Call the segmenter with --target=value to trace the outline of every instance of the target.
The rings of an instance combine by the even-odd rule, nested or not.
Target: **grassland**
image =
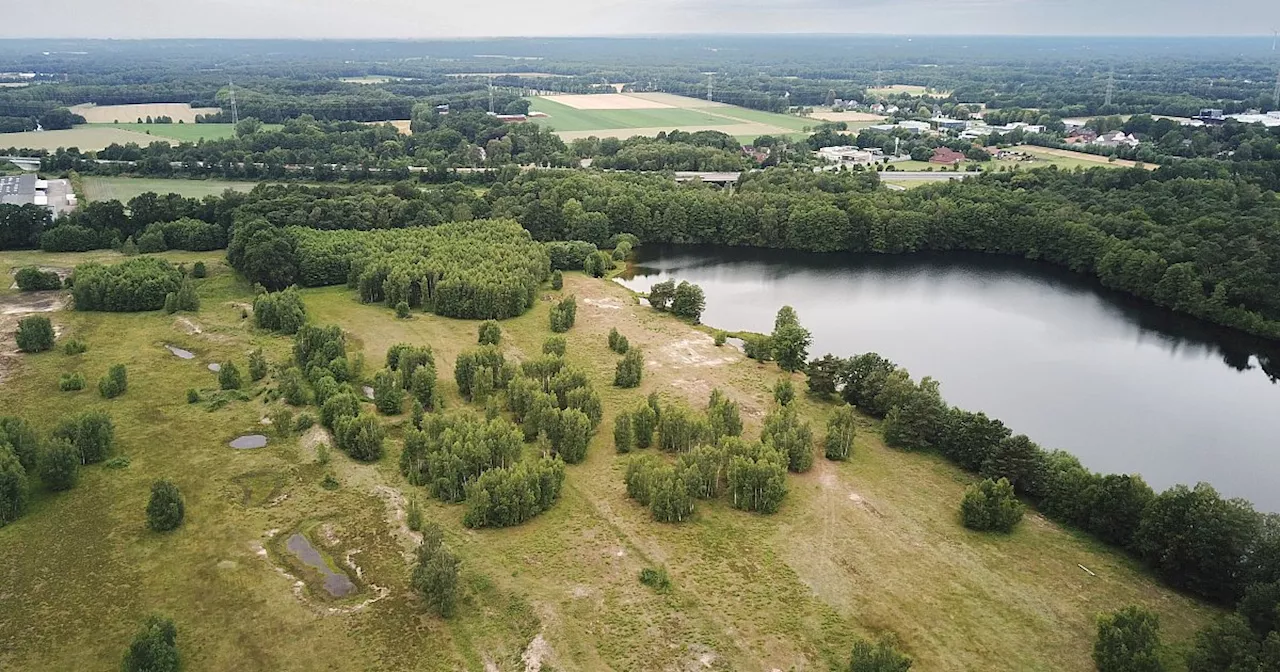
[[[715,347],[706,332],[640,306],[623,286],[570,273],[564,289],[579,296],[578,324],[567,334],[570,360],[586,369],[604,398],[606,417],[584,464],[569,467],[563,498],[552,510],[517,529],[470,531],[461,526],[462,507],[435,504],[397,474],[400,418],[390,418],[389,454],[375,465],[357,465],[335,451],[328,466],[316,463],[315,434],[272,439],[262,451],[233,451],[225,443],[238,434],[257,431],[268,406],[261,396],[214,410],[184,401],[185,389],[217,386],[205,366],[262,347],[274,364],[287,361],[291,340],[251,330],[240,311],[253,290],[229,272],[218,253],[184,253],[168,259],[209,262],[212,274],[198,286],[204,304],[198,315],[52,313],[61,334],[85,340],[91,349],[78,357],[55,352],[17,358],[0,393],[0,406],[48,430],[60,416],[88,408],[108,409],[117,421],[118,451],[132,460],[126,469],[87,468],[74,491],[39,495],[27,515],[0,532],[0,669],[106,669],[115,666],[138,622],[155,609],[175,617],[186,670],[523,670],[522,655],[538,652],[555,670],[816,670],[842,668],[854,636],[895,631],[922,670],[1089,670],[1095,613],[1134,602],[1159,612],[1166,640],[1180,648],[1215,611],[1163,588],[1131,560],[1032,515],[1009,537],[966,532],[957,521],[956,507],[968,477],[939,459],[885,449],[875,422],[862,418],[853,460],[838,464],[819,459],[811,473],[788,477],[789,493],[779,514],[759,517],[701,501],[694,521],[678,526],[656,524],[624,495],[621,458],[614,454],[608,429],[614,413],[637,405],[651,391],[701,405],[714,386],[740,402],[751,435],[772,403],[767,389],[780,375],[776,367],[752,362],[730,347]],[[462,408],[451,374],[456,353],[474,346],[477,323],[422,315],[399,321],[383,306],[360,305],[345,287],[304,291],[313,321],[342,324],[370,376],[389,345],[402,341],[433,345],[449,410]],[[408,588],[405,552],[413,542],[403,526],[404,496],[417,496],[462,559],[465,597],[455,620],[429,618]],[[387,597],[352,610],[374,594],[332,603],[283,576],[270,538],[327,524],[336,540],[331,552],[353,552],[366,585],[385,588]],[[161,477],[175,480],[187,498],[187,524],[167,536],[146,532],[143,511],[150,482]],[[59,373],[79,370],[93,382],[115,361],[129,365],[130,391],[118,400],[56,391]],[[507,356],[533,357],[547,334],[549,302],[541,299],[529,314],[502,323]],[[645,381],[638,391],[610,387],[616,356],[607,350],[605,335],[614,326],[646,353]],[[31,263],[69,266],[88,255],[24,253],[0,253],[0,269]],[[673,591],[658,595],[636,581],[639,569],[660,564],[672,574]],[[803,397],[797,403],[819,434],[830,405]],[[167,342],[197,353],[194,361],[179,360],[162,348]],[[319,486],[326,472],[342,484],[333,492]]]
[[[652,135],[677,129],[686,131],[717,130],[749,141],[762,135],[785,135],[789,137],[800,137],[807,134],[805,130],[819,122],[795,116],[779,114],[665,94],[621,94],[617,99],[634,98],[647,109],[584,109],[556,102],[554,97],[536,97],[531,99],[531,111],[545,113],[548,117],[534,117],[532,121],[554,128],[565,141],[588,136],[625,138],[635,135]],[[659,108],[649,107],[656,103],[670,106]]]
[[[188,198],[201,198],[207,195],[220,195],[227,190],[248,192],[257,186],[257,182],[210,180],[85,176],[83,180],[85,193],[84,198],[89,201],[109,200],[113,199],[125,202],[137,195],[147,192],[154,192],[158,194],[177,193]]]

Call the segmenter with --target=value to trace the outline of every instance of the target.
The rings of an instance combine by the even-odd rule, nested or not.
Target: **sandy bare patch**
[[[1068,150],[1027,145],[1022,145],[1011,148],[1012,151],[1024,152],[1033,155],[1038,154],[1079,160],[1104,165],[1117,166],[1130,168],[1139,166],[1137,162],[1120,159],[1112,160],[1106,156]],[[1142,164],[1147,170],[1154,170],[1156,166],[1149,164]]]
[[[184,317],[180,317],[175,320],[174,326],[188,335],[198,335],[203,333],[203,330],[201,326],[188,318]]]
[[[628,110],[651,109],[670,109],[676,106],[661,101],[644,98],[631,94],[572,94],[548,96],[550,100],[578,110]]]
[[[665,364],[680,367],[714,367],[736,362],[739,358],[731,355],[732,351],[727,351],[723,348],[717,348],[712,337],[699,332],[697,335],[667,344],[658,351],[658,358],[645,363],[661,366]],[[730,352],[729,356],[723,356],[726,352]]]
[[[586,298],[582,301],[586,305],[606,310],[620,310],[624,307],[622,302],[615,298],[610,297],[608,298],[596,299]]]
[[[552,650],[549,644],[540,632],[529,644],[523,653],[521,658],[525,666],[525,672],[541,672],[544,659],[550,658],[552,654]]]
[[[88,123],[134,123],[140,118],[166,116],[171,117],[175,124],[180,120],[187,124],[195,123],[195,115],[207,115],[220,113],[220,108],[194,108],[188,103],[153,103],[149,104],[112,105],[99,106],[92,104],[83,104],[72,107],[71,111],[84,117]]]
[[[825,111],[823,112],[814,112],[810,117],[814,119],[833,122],[874,122],[883,121],[885,117],[878,115],[869,113],[852,111],[840,112]]]
[[[318,446],[323,445],[330,449],[333,447],[333,438],[327,429],[320,425],[314,425],[305,432],[299,441],[299,447],[306,459],[313,462],[317,460],[317,450]]]

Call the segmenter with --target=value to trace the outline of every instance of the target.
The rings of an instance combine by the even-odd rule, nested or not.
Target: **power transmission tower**
[[[1280,72],[1277,73],[1276,86],[1273,95],[1273,107],[1276,109],[1280,109]]]
[[[706,98],[709,102],[713,100],[714,82],[714,73],[708,73],[707,93]]]
[[[488,110],[491,115],[495,114],[494,105],[494,93],[493,80],[491,76],[488,82],[488,88],[489,106]]]
[[[1110,107],[1112,103],[1114,91],[1114,70],[1109,75],[1105,94],[1104,107]]]
[[[238,109],[235,95],[233,82],[229,79],[229,100],[232,112],[233,120],[233,124],[238,124],[239,119],[238,116]]]

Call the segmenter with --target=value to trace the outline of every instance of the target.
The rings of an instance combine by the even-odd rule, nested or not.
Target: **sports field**
[[[531,98],[531,111],[547,114],[532,120],[556,130],[563,139],[568,140],[590,136],[623,138],[638,135],[655,135],[677,129],[685,131],[715,130],[743,138],[753,138],[763,135],[800,135],[816,123],[812,120],[755,110],[714,102],[661,93],[626,93],[621,94],[563,95]]]
[[[209,195],[219,195],[228,189],[245,192],[249,191],[259,183],[253,182],[214,180],[158,179],[121,177],[93,177],[87,176],[83,178],[84,190],[84,197],[86,201],[118,200],[123,203],[140,194],[150,192],[161,194],[176,193],[189,198],[199,198]]]

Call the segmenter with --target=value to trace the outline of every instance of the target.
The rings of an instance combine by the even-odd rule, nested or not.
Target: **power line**
[[[1115,81],[1114,80],[1114,70],[1112,70],[1109,75],[1105,95],[1104,106],[1107,107],[1111,106],[1113,98]]]
[[[232,112],[233,120],[233,124],[238,124],[238,109],[235,95],[233,82],[229,78],[229,100]]]

